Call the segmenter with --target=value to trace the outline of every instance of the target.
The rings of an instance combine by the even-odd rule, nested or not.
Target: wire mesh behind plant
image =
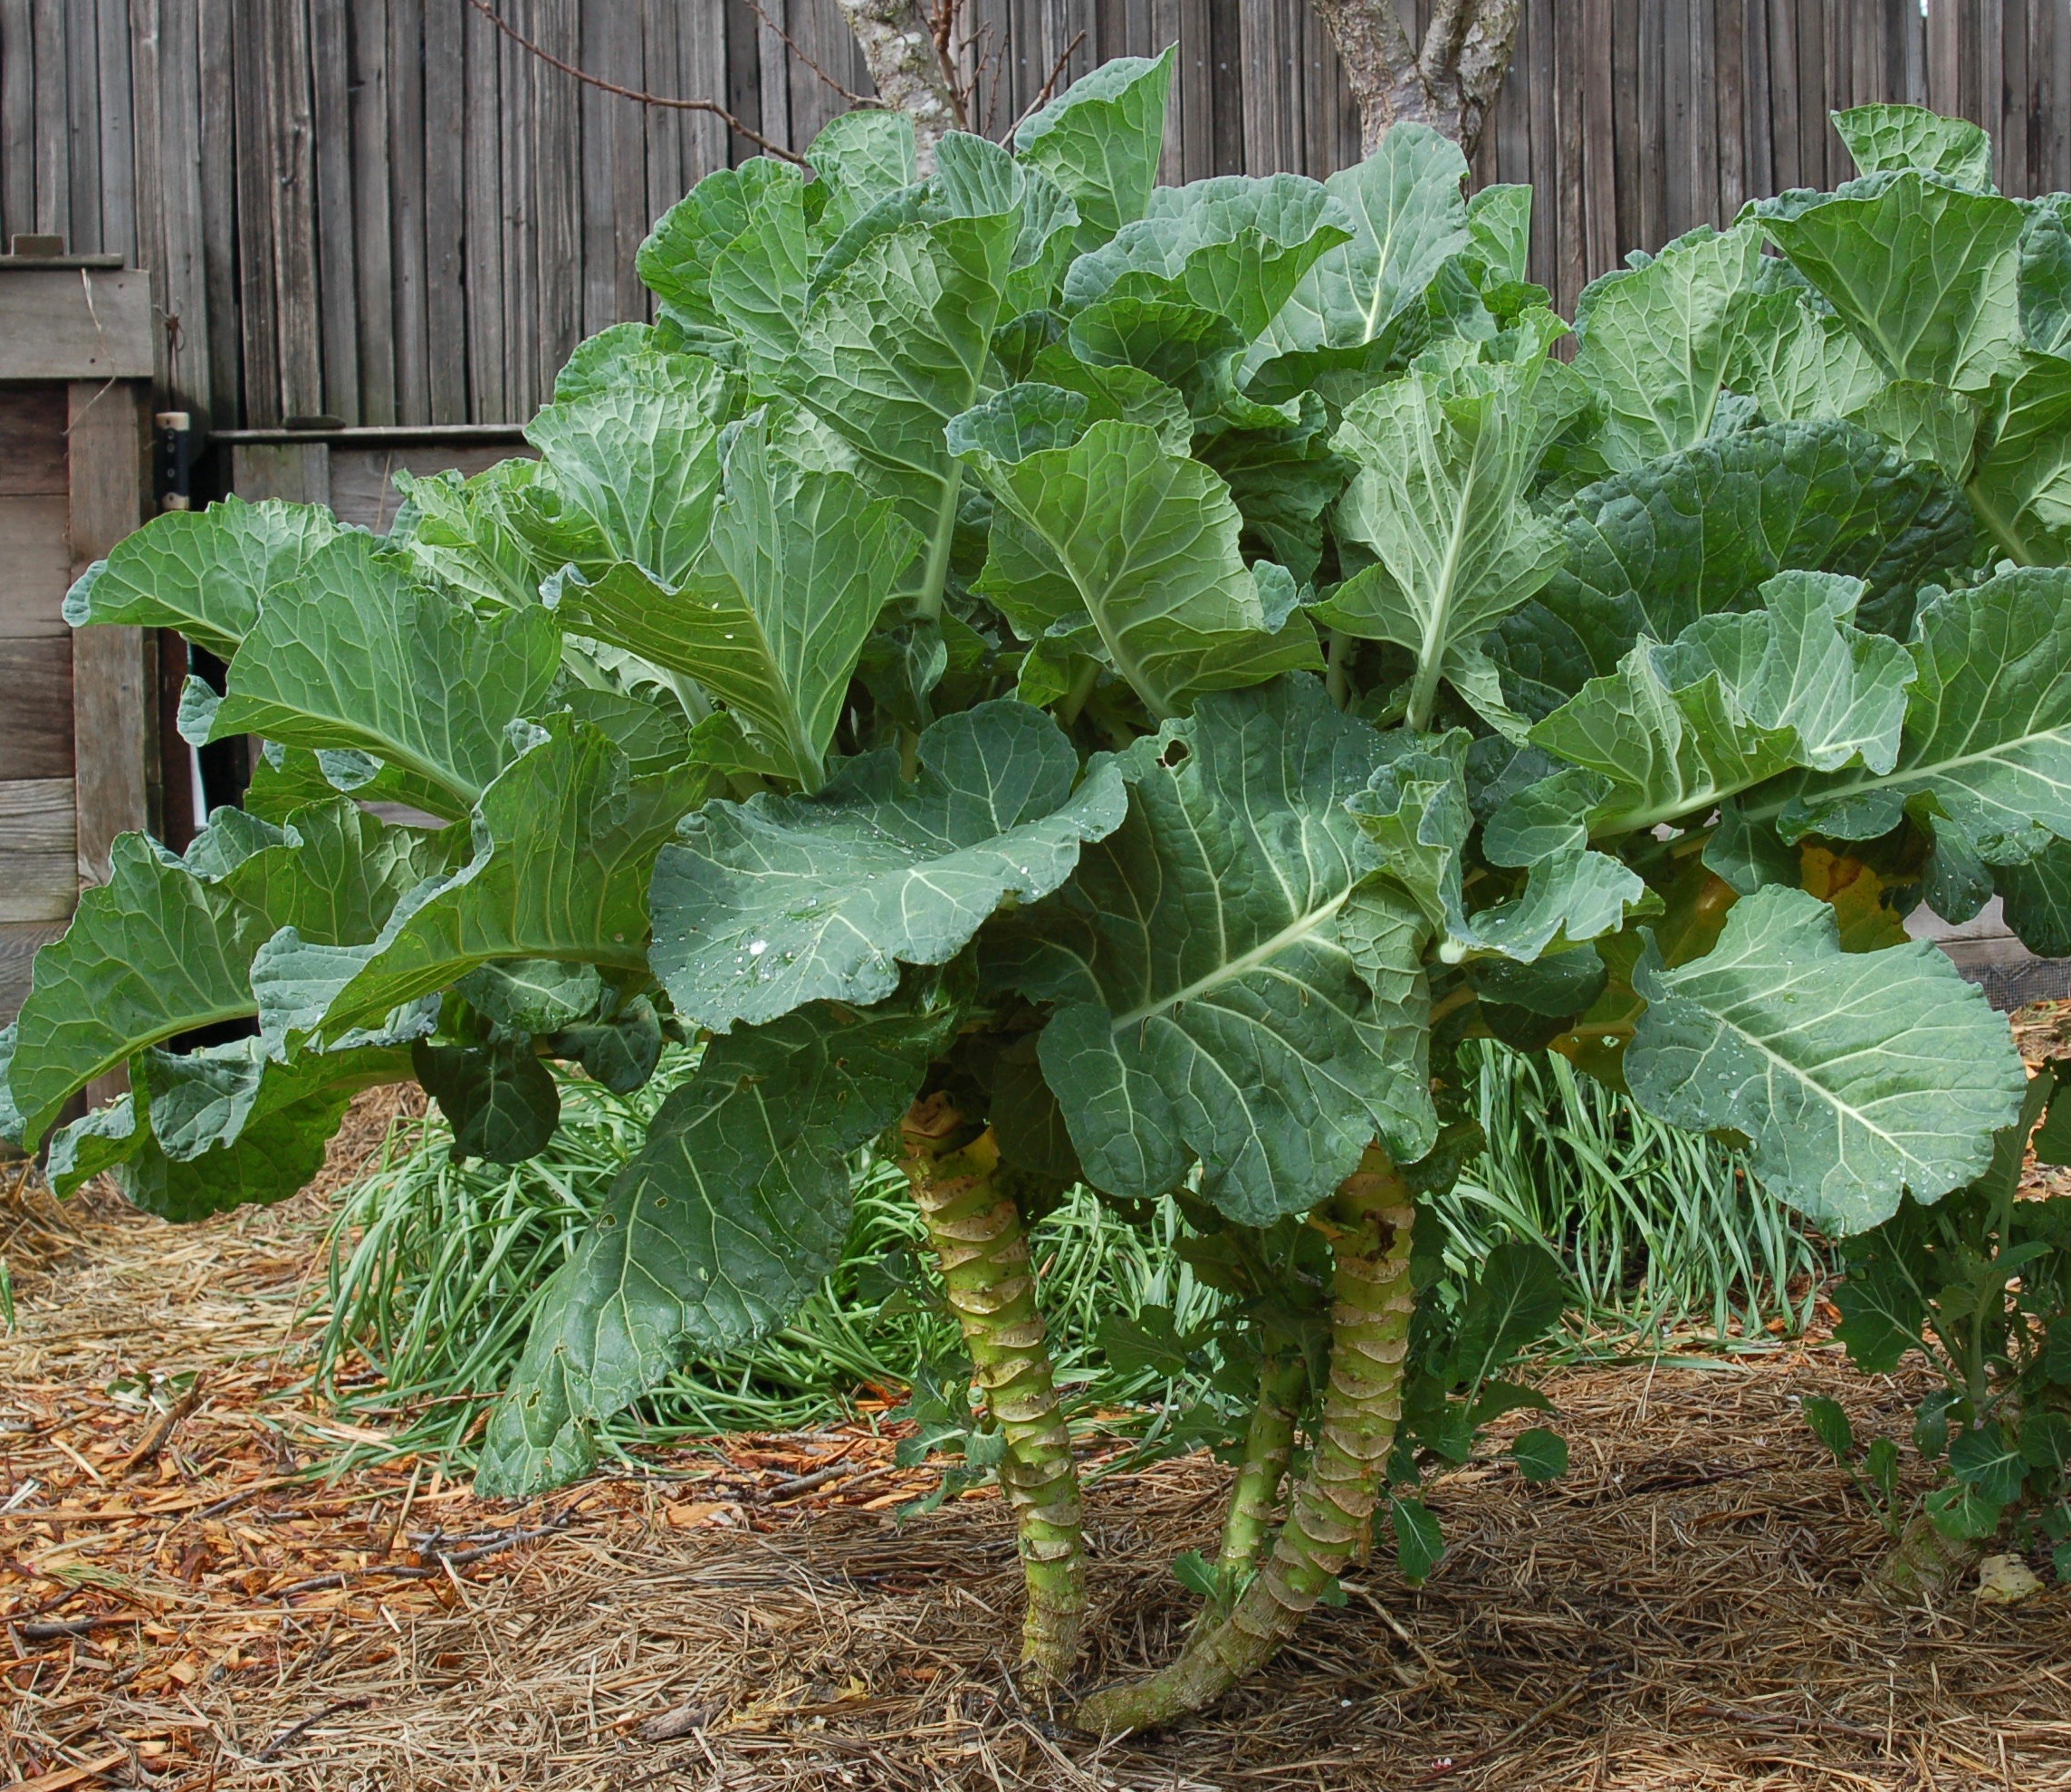
[[[1527,1058],[1488,1041],[1468,1041],[1461,1055],[1476,1077],[1476,1099],[1488,1148],[1437,1206],[1453,1238],[1447,1259],[1457,1269],[1477,1260],[1505,1233],[1547,1241],[1570,1267],[1577,1288],[1577,1319],[1588,1330],[1652,1334],[1693,1327],[1721,1339],[1765,1333],[1774,1320],[1793,1334],[1803,1327],[1827,1266],[1822,1251],[1788,1211],[1748,1175],[1737,1154],[1712,1140],[1666,1126],[1555,1054]]]

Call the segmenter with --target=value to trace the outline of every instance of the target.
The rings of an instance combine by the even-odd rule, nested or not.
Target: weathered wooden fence
[[[72,252],[116,251],[149,268],[166,338],[163,384],[219,427],[328,415],[348,424],[500,422],[528,417],[580,336],[645,309],[631,254],[652,217],[708,168],[746,152],[709,116],[647,108],[582,85],[513,45],[467,0],[0,0],[0,231],[61,234]],[[1532,263],[1566,309],[1587,277],[1691,225],[1727,217],[1747,196],[1841,178],[1846,168],[1827,109],[1877,99],[1911,99],[1980,120],[1995,134],[2002,186],[2017,194],[2071,187],[2071,8],[2065,0],[1529,0],[1516,62],[1476,167],[1479,178],[1531,181],[1540,192]],[[1031,102],[1068,43],[1067,80],[1107,57],[1180,44],[1167,177],[1290,168],[1324,175],[1357,153],[1357,126],[1335,55],[1305,0],[972,0],[985,69],[979,104],[998,134]],[[780,29],[841,83],[860,89],[866,77],[829,0],[497,0],[511,26],[570,62],[632,89],[717,99],[769,135],[801,147],[845,101],[784,47]]]

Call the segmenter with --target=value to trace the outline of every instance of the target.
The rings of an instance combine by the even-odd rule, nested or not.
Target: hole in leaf
[[[1159,762],[1169,769],[1177,767],[1184,762],[1190,756],[1190,749],[1184,741],[1175,739],[1169,743],[1160,756]]]

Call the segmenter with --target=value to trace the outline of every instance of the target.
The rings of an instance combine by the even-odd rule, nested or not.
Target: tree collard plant
[[[553,1133],[557,1058],[618,1088],[638,1084],[670,1034],[702,1043],[580,1251],[556,1274],[484,1448],[481,1487],[517,1493],[583,1471],[597,1418],[638,1397],[685,1350],[719,1351],[779,1324],[834,1259],[859,1145],[899,1153],[970,1350],[980,1434],[1021,1528],[1032,1667],[1067,1680],[1086,1611],[1080,1504],[1024,1228],[1059,1187],[1083,1181],[1121,1207],[1179,1191],[1197,1222],[1186,1251],[1231,1297],[1225,1363],[1251,1386],[1222,1548],[1184,1568],[1204,1607],[1174,1663],[1075,1708],[1090,1730],[1144,1728],[1206,1702],[1270,1656],[1383,1528],[1413,1576],[1441,1547],[1414,1486],[1504,1409],[1546,1404],[1501,1368],[1560,1308],[1546,1254],[1506,1246],[1456,1305],[1439,1297],[1415,1213],[1474,1146],[1453,1056],[1469,1035],[1565,1055],[1667,1123],[1743,1140],[1752,1173],[1827,1230],[1849,1234],[1976,1182],[2024,1099],[2023,1065],[1981,995],[1900,923],[1917,902],[1961,917],[1996,890],[2030,943],[2060,952],[2071,862],[2071,434],[2066,214],[1992,194],[1969,129],[1898,108],[1843,115],[1865,174],[1834,195],[1787,194],[1593,283],[1569,332],[1524,276],[1529,195],[1501,187],[1466,198],[1455,145],[1408,123],[1343,174],[1154,187],[1171,59],[1107,63],[998,145],[949,132],[919,178],[909,123],[883,111],[838,120],[799,169],[765,160],[714,175],[659,222],[639,257],[660,315],[584,343],[530,432],[540,459],[418,482],[386,541],[292,505],[227,503],[151,524],[80,581],[72,619],[177,627],[229,663],[223,690],[189,687],[185,728],[267,742],[250,798],[177,857],[134,838],[38,968],[9,1050],[10,1125],[66,1187],[110,1168],[143,1205],[183,1216],[300,1187],[353,1089],[415,1074],[440,1100],[464,1153],[519,1159]],[[66,1126],[64,1107],[93,1078],[127,1064],[130,1095]],[[1557,1469],[1558,1440],[1535,1427],[1511,1447],[1525,1472]],[[379,822],[370,800],[412,804],[438,826]]]

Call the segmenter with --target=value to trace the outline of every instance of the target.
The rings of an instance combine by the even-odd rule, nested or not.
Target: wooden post
[[[82,886],[108,879],[111,842],[120,832],[151,829],[157,814],[158,771],[155,641],[141,628],[101,627],[74,632],[72,660],[78,864]],[[144,521],[149,394],[136,381],[72,382],[68,388],[69,524],[72,576],[76,578]]]

